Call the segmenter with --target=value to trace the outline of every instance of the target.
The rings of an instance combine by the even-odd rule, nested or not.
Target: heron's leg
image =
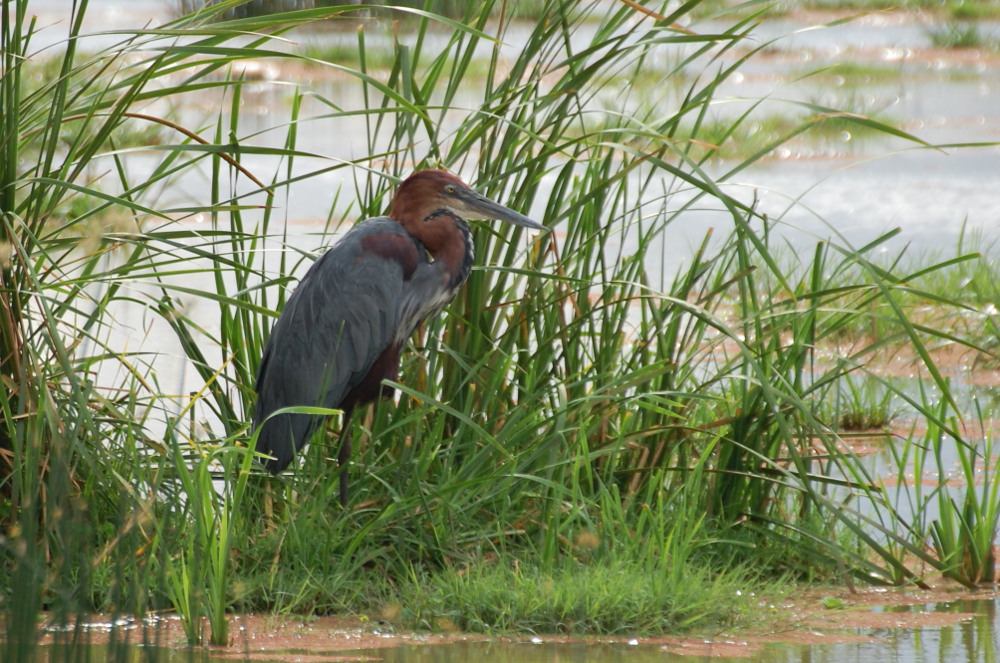
[[[342,507],[346,508],[348,501],[348,462],[350,457],[352,445],[352,431],[351,420],[352,410],[346,410],[343,415],[344,419],[340,435],[340,447],[338,455],[338,462],[340,470],[339,480],[340,500]]]

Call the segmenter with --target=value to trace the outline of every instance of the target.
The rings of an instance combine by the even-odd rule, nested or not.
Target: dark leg
[[[343,415],[344,419],[340,436],[340,447],[338,455],[338,462],[340,470],[339,480],[340,498],[341,505],[346,509],[348,501],[348,463],[351,452],[352,433],[351,420],[352,410],[345,410]]]

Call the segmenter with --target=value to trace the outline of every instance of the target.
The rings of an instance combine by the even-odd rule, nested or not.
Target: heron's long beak
[[[464,219],[495,219],[537,230],[548,230],[545,226],[509,208],[491,200],[469,189],[460,189],[456,196],[462,208],[457,210]]]

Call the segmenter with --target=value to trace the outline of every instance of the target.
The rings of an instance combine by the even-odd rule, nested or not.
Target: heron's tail
[[[295,454],[303,448],[316,429],[322,424],[324,417],[313,415],[293,413],[282,413],[269,418],[262,416],[259,421],[255,412],[253,430],[259,430],[255,450],[268,457],[259,459],[271,474],[276,474],[284,470],[290,463]]]

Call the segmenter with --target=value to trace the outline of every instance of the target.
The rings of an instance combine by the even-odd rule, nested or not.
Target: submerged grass
[[[877,259],[890,233],[857,250],[827,241],[789,268],[773,245],[773,223],[722,186],[781,146],[830,119],[920,146],[919,140],[871,117],[804,103],[809,115],[719,168],[715,149],[757,122],[758,103],[723,126],[711,113],[721,85],[767,44],[744,51],[760,15],[742,13],[685,31],[670,27],[701,3],[684,3],[663,23],[624,4],[552,1],[513,53],[492,36],[499,3],[485,2],[461,21],[418,12],[406,35],[396,35],[387,70],[359,31],[355,63],[309,63],[351,81],[354,99],[296,90],[278,144],[243,126],[242,60],[305,61],[275,42],[298,25],[339,15],[350,6],[232,19],[240,0],[217,3],[156,30],[138,30],[96,55],[76,52],[85,1],[77,4],[54,77],[38,86],[35,67],[52,67],[51,50],[33,52],[29,0],[19,0],[3,18],[2,253],[0,487],[0,575],[7,618],[3,660],[30,661],[40,610],[53,610],[57,623],[94,610],[140,615],[170,607],[182,616],[191,640],[226,640],[224,615],[235,608],[283,613],[369,612],[393,604],[410,624],[443,628],[658,632],[736,624],[755,618],[748,592],[781,579],[857,577],[874,583],[924,583],[924,566],[981,579],[982,558],[954,556],[957,521],[938,518],[939,554],[928,553],[933,516],[905,517],[843,438],[835,398],[901,402],[968,451],[962,404],[932,357],[932,344],[965,341],[914,312],[913,302],[930,302],[955,315],[968,309],[932,279],[976,258],[968,254],[911,268]],[[332,176],[354,186],[351,218],[381,214],[397,179],[424,165],[446,166],[492,197],[544,220],[556,233],[527,239],[514,229],[475,228],[477,267],[447,315],[428,324],[404,362],[398,400],[380,403],[358,421],[349,508],[337,504],[334,435],[321,431],[292,472],[271,478],[250,461],[246,420],[259,353],[297,272],[314,257],[288,236],[292,191]],[[662,259],[674,222],[706,206],[723,213],[733,232],[707,235],[687,263],[668,267]],[[917,398],[870,369],[879,354],[901,344],[910,349],[936,400]],[[221,100],[213,117],[186,128],[159,111],[194,89]],[[353,161],[323,153],[308,134],[317,124],[358,128]],[[606,88],[652,64],[685,82],[659,91]],[[995,515],[981,499],[962,512],[978,551],[995,530]],[[134,149],[135,120],[159,127],[156,143]],[[162,189],[188,189],[194,201],[164,202]],[[139,345],[142,336],[171,340],[167,351]],[[345,213],[334,199],[329,221]]]

